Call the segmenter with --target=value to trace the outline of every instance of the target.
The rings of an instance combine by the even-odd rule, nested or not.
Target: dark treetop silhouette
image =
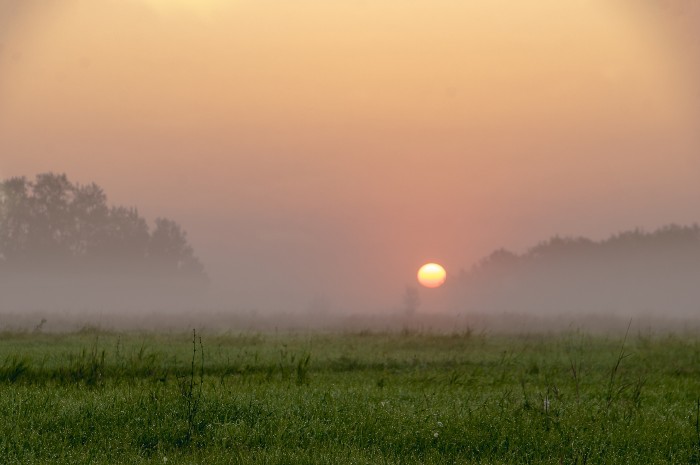
[[[95,184],[82,185],[71,183],[65,174],[44,173],[31,182],[22,176],[0,182],[0,290],[2,294],[1,306],[18,305],[31,307],[51,305],[66,307],[74,304],[84,306],[109,306],[116,298],[121,306],[166,303],[174,297],[180,300],[183,294],[190,295],[200,292],[208,280],[204,268],[188,243],[185,231],[173,220],[158,218],[152,231],[136,209],[109,205],[104,191]]]

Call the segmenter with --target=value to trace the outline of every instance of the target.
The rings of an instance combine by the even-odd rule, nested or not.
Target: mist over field
[[[597,242],[583,237],[553,237],[519,254],[500,248],[470,267],[452,275],[445,285],[433,290],[409,283],[395,306],[369,311],[366,307],[338,311],[324,295],[317,295],[304,310],[237,309],[235,302],[218,298],[210,290],[210,278],[179,223],[160,216],[151,227],[136,208],[110,205],[106,194],[97,184],[73,184],[66,175],[44,173],[31,180],[20,176],[0,182],[0,311],[7,327],[62,330],[83,326],[119,328],[181,329],[185,326],[260,330],[283,329],[381,330],[418,329],[437,331],[472,331],[477,328],[501,331],[545,331],[583,327],[594,330],[619,330],[627,319],[635,321],[635,328],[676,329],[700,326],[700,226],[669,225],[647,233],[637,228]]]
[[[259,328],[499,328],[624,327],[631,317],[642,326],[680,327],[700,318],[700,238],[698,233],[700,186],[700,4],[691,1],[489,2],[314,2],[228,2],[212,0],[40,1],[0,0],[0,311],[0,326],[65,328],[89,324],[122,327],[182,327],[195,324]],[[444,287],[425,290],[416,281],[416,270],[429,260],[443,264],[449,273]]]

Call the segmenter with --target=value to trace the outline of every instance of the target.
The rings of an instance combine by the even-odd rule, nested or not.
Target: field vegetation
[[[594,335],[578,332],[543,335],[488,335],[469,331],[442,335],[408,331],[391,333],[117,333],[87,329],[71,334],[16,332],[0,334],[0,455],[3,463],[73,463],[394,464],[527,464],[611,464],[700,463],[700,337],[665,334]]]

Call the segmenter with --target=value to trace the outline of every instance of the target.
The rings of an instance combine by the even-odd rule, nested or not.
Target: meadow
[[[54,463],[359,464],[595,464],[700,463],[700,338],[694,335],[640,333],[597,335],[576,331],[548,334],[500,335],[467,331],[451,334],[433,334],[414,331],[331,333],[315,332],[169,333],[109,332],[88,328],[75,333],[4,332],[0,336],[0,455],[2,464]]]

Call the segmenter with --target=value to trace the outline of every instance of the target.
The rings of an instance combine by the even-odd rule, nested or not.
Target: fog
[[[270,329],[276,327],[501,327],[565,327],[573,322],[604,326],[600,321],[688,321],[700,316],[694,284],[699,276],[693,225],[700,220],[696,204],[700,194],[700,4],[682,1],[497,2],[485,1],[260,2],[128,0],[0,1],[0,180],[63,172],[74,186],[97,185],[105,197],[104,208],[134,213],[142,243],[132,262],[113,244],[85,252],[85,227],[98,225],[102,239],[116,240],[115,218],[71,217],[69,226],[57,226],[39,211],[19,230],[4,215],[2,260],[1,325],[32,327],[44,318],[56,328],[85,323],[128,327],[204,323]],[[159,217],[174,222],[191,254],[174,261],[201,264],[197,279],[150,259]],[[537,244],[555,238],[581,238],[582,251],[536,262]],[[449,271],[447,283],[436,291],[417,287],[415,272],[427,261],[438,261]],[[680,242],[658,239],[657,230],[673,224],[685,226]],[[627,232],[642,245],[621,251],[610,237]],[[23,244],[18,238],[32,229],[54,232]],[[417,289],[418,303],[408,310],[406,295]],[[59,256],[46,256],[46,244],[58,244]],[[11,259],[8,249],[13,243],[23,252]],[[500,256],[513,266],[493,265]]]

